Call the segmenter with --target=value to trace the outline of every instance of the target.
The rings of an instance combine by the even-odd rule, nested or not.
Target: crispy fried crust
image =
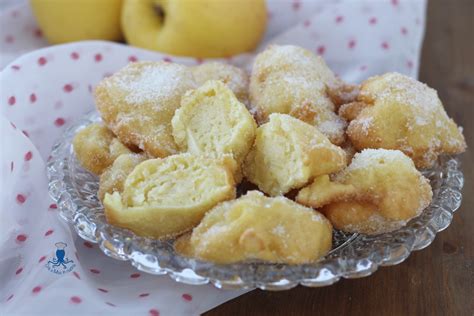
[[[397,73],[390,73],[380,76],[372,77],[363,83],[358,97],[357,102],[342,106],[339,112],[343,117],[351,121],[346,132],[354,145],[359,150],[367,148],[399,149],[412,158],[418,168],[427,168],[432,166],[440,154],[457,154],[465,151],[466,144],[460,128],[447,115],[435,90],[413,79]]]
[[[221,203],[208,212],[200,224],[189,234],[182,237],[175,244],[176,249],[183,254],[205,260],[220,263],[231,263],[248,260],[261,260],[278,263],[300,264],[312,262],[323,256],[331,249],[332,237],[332,227],[328,220],[319,213],[309,208],[304,207],[284,197],[269,198],[257,191],[250,191],[244,196],[232,201]]]
[[[396,150],[375,149],[367,149],[355,155],[350,165],[345,169],[334,176],[331,182],[328,177],[319,177],[310,185],[300,191],[296,199],[299,203],[318,208],[328,217],[336,228],[346,231],[373,234],[381,233],[400,228],[413,217],[417,216],[430,204],[432,197],[432,191],[428,180],[416,169],[412,160],[400,151]]]
[[[209,80],[218,80],[224,83],[231,90],[239,100],[241,102],[246,105],[248,104],[248,96],[249,76],[244,70],[231,65],[218,62],[208,62],[191,68],[194,78],[199,87]]]
[[[171,125],[171,120],[175,111],[179,106],[182,95],[188,90],[196,87],[191,71],[183,65],[161,62],[136,62],[130,64],[113,75],[101,81],[95,91],[95,97],[97,108],[106,124],[124,144],[137,146],[153,157],[163,157],[177,153],[178,149],[173,139]]]
[[[198,89],[189,91],[182,99],[181,106],[176,112],[172,120],[173,134],[175,141],[180,149],[194,154],[202,154],[217,156],[224,154],[231,154],[240,166],[253,144],[257,126],[252,116],[244,105],[236,98],[231,90],[223,83],[219,81],[208,81]],[[238,174],[242,173],[239,166]]]
[[[259,123],[263,123],[267,121],[270,114],[277,113],[290,114],[315,126],[335,144],[341,144],[344,140],[345,121],[338,117],[335,112],[336,107],[328,92],[330,88],[334,98],[336,94],[337,87],[342,85],[325,63],[322,58],[300,47],[288,45],[284,46],[272,45],[264,51],[256,56],[250,80],[249,92],[251,104],[254,108],[256,118]]]
[[[260,190],[272,196],[285,194],[292,189],[300,188],[319,175],[332,173],[340,170],[346,166],[346,154],[341,148],[333,144],[321,133],[314,126],[310,125],[288,115],[275,113],[270,116],[269,122],[262,125],[257,129],[257,134],[254,146],[245,160],[243,170],[247,179],[258,186]]]
[[[73,142],[73,146],[76,157],[82,166],[86,169],[99,176],[106,168],[110,166],[119,155],[124,154],[133,153],[126,146],[121,143],[109,129],[102,124],[98,123],[93,123],[78,132],[75,136]]]
[[[164,238],[178,235],[191,229],[198,224],[206,212],[219,202],[235,198],[235,183],[233,175],[237,164],[231,156],[225,156],[218,158],[203,157],[185,153],[162,158],[146,160],[135,167],[127,177],[123,186],[123,192],[106,193],[104,199],[105,214],[108,222],[113,225],[129,229],[138,235],[156,238]]]
[[[146,160],[148,158],[143,154],[139,154],[132,153],[128,154],[123,154],[118,157],[115,160],[112,165],[107,168],[100,176],[98,196],[101,201],[103,200],[106,193],[112,194],[114,192],[123,192],[123,186],[126,178],[133,170],[138,164]]]

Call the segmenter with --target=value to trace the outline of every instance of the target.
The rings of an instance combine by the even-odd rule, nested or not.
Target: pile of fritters
[[[176,249],[183,254],[204,260],[222,263],[255,260],[296,264],[312,262],[324,256],[331,249],[332,227],[348,232],[379,234],[396,230],[421,213],[431,203],[432,191],[429,182],[418,169],[432,167],[441,154],[460,154],[466,147],[462,131],[446,113],[436,91],[413,79],[397,73],[389,73],[367,79],[360,86],[347,84],[337,78],[321,58],[300,47],[274,45],[256,56],[250,75],[237,67],[215,62],[191,67],[165,62],[135,62],[100,82],[95,91],[96,104],[103,122],[89,125],[77,133],[73,144],[77,158],[83,167],[100,177],[99,199],[104,203],[106,217],[110,224],[129,229],[138,235],[154,238],[177,238]],[[249,188],[249,183],[256,189],[238,197],[236,193]]]

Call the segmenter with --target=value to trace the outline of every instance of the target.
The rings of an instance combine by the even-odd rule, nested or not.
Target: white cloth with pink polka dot
[[[166,276],[147,275],[134,269],[129,263],[117,261],[106,256],[93,244],[82,240],[58,218],[56,205],[49,199],[45,163],[54,142],[68,126],[95,106],[91,90],[103,77],[111,74],[130,62],[138,60],[168,60],[188,64],[203,62],[192,58],[181,58],[143,50],[115,43],[92,41],[49,47],[36,24],[28,4],[3,9],[0,15],[0,89],[0,193],[1,197],[0,220],[0,315],[91,315],[95,314],[146,315],[197,315],[245,292],[219,290],[210,285],[192,286],[177,283]],[[350,82],[359,82],[371,75],[392,71],[397,71],[416,78],[425,23],[426,0],[420,0],[280,0],[268,1],[269,26],[265,38],[258,51],[270,43],[300,45],[324,57],[332,69],[342,78]],[[74,269],[62,275],[54,274],[45,267],[46,263],[55,257],[58,242],[67,244],[65,255],[76,264]],[[249,68],[253,55],[246,54],[225,59],[224,61]]]

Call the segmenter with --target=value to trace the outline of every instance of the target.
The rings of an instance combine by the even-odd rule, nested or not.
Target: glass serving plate
[[[50,194],[57,203],[61,218],[72,225],[80,237],[88,241],[98,243],[104,254],[119,260],[129,260],[137,269],[148,273],[160,275],[167,274],[176,281],[189,284],[204,284],[211,283],[219,288],[258,288],[266,290],[282,290],[291,288],[299,284],[311,287],[327,286],[336,282],[341,278],[357,278],[370,275],[376,271],[379,266],[388,266],[400,263],[408,257],[411,251],[423,249],[433,241],[437,232],[444,230],[451,222],[454,213],[460,206],[462,197],[463,177],[457,157],[445,156],[440,158],[435,168],[424,171],[424,175],[430,179],[433,190],[433,202],[419,217],[413,219],[404,227],[394,232],[372,236],[334,231],[333,248],[327,256],[315,263],[299,265],[273,264],[255,261],[235,264],[221,265],[184,257],[175,252],[172,239],[161,241],[137,236],[130,231],[109,225],[105,219],[102,205],[96,195],[98,188],[98,178],[82,168],[76,159],[73,151],[72,140],[76,132],[92,122],[101,121],[96,112],[91,112],[65,132],[53,148],[47,168]]]

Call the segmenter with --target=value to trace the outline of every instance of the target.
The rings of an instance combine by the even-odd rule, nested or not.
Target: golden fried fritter
[[[253,144],[257,126],[252,116],[244,105],[236,98],[231,90],[223,83],[219,81],[208,81],[198,89],[189,91],[182,99],[181,106],[176,112],[172,120],[173,134],[175,141],[180,149],[195,154],[204,154],[213,155],[232,154],[236,161],[240,165]]]
[[[116,158],[112,165],[107,168],[100,176],[99,188],[98,195],[99,199],[102,201],[106,193],[112,194],[114,192],[123,192],[123,186],[125,181],[127,177],[133,170],[138,164],[146,160],[148,158],[143,154],[139,154],[131,153],[129,154],[123,154]]]
[[[257,191],[250,191],[244,196],[232,201],[221,203],[208,212],[202,221],[193,231],[191,235],[186,235],[179,239],[175,245],[178,251],[188,256],[192,256],[200,259],[220,263],[231,263],[248,260],[261,260],[278,263],[300,264],[312,262],[323,256],[331,249],[332,239],[332,227],[328,220],[319,213],[309,208],[304,207],[284,197],[269,198]]]
[[[466,148],[466,144],[460,128],[447,115],[435,90],[413,79],[397,73],[388,73],[381,76],[372,77],[363,83],[356,102],[341,106],[339,114],[351,121],[347,130],[347,134],[354,145],[358,150],[366,148],[376,148],[399,149],[412,158],[418,168],[432,167],[440,154],[455,154],[463,152]]]
[[[336,95],[335,90],[342,84],[327,66],[322,58],[300,47],[288,45],[284,46],[273,45],[258,55],[255,60],[251,74],[249,91],[251,104],[254,108],[255,114],[259,123],[265,122],[271,113],[282,113],[291,115],[315,126],[335,144],[340,144],[345,140],[344,130],[346,122],[335,114],[336,107],[329,95],[328,90],[332,87],[331,95]]]
[[[216,158],[205,157],[184,153],[161,158],[146,160],[135,167],[126,179],[121,192],[106,193],[103,201],[106,218],[110,224],[129,229],[138,235],[156,238],[164,238],[178,235],[191,229],[199,223],[206,212],[220,202],[234,198],[236,194],[234,176],[236,165],[235,160],[229,155]]]
[[[345,151],[333,144],[315,127],[288,115],[272,113],[269,121],[258,128],[255,143],[244,163],[243,170],[247,179],[258,186],[260,190],[272,196],[284,194],[293,189],[300,188],[319,175],[332,173],[340,170],[346,166],[346,156]]]
[[[110,166],[119,155],[124,154],[132,153],[129,148],[122,144],[109,129],[100,123],[93,123],[78,132],[75,136],[73,142],[73,146],[76,157],[82,166],[86,169],[99,176],[106,168]]]
[[[160,62],[135,62],[128,65],[113,75],[101,81],[95,91],[96,105],[105,123],[117,136],[126,145],[132,144],[154,157],[163,157],[179,152],[173,139],[171,127],[171,120],[175,111],[179,107],[182,95],[187,91],[196,87],[192,73],[189,68],[179,64]]]
[[[391,231],[399,228],[406,224],[410,219],[417,216],[430,204],[432,197],[432,191],[429,182],[416,168],[412,160],[399,150],[367,149],[355,155],[350,165],[338,174],[334,175],[331,182],[328,176],[317,177],[314,182],[300,191],[296,199],[299,203],[316,208],[320,208],[336,228],[346,231],[370,234],[376,234]]]
[[[199,87],[209,80],[219,80],[228,86],[239,100],[241,102],[247,105],[248,101],[248,95],[249,75],[242,69],[228,64],[217,62],[208,62],[191,68],[194,78]]]

